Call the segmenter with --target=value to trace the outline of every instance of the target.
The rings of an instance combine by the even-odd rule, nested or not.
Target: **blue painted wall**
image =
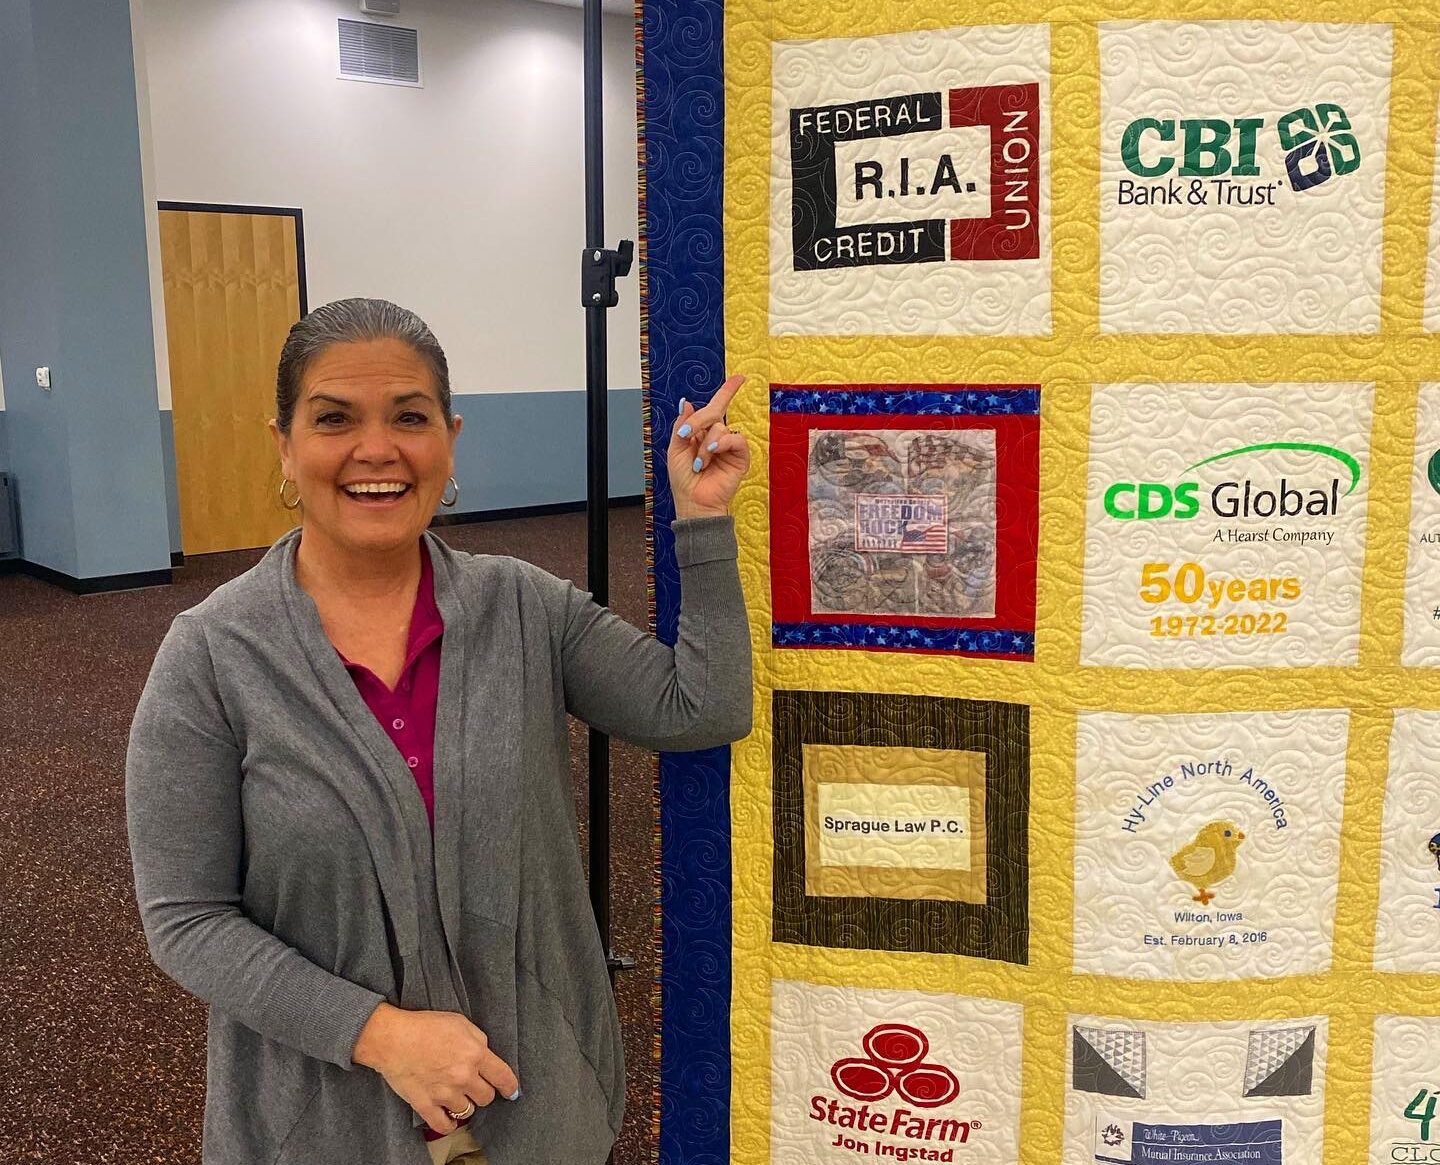
[[[21,503],[22,557],[78,579],[164,569],[169,563],[164,464],[156,391],[138,123],[128,0],[0,0],[0,210],[0,348],[7,370],[7,448]],[[37,388],[31,370],[40,364],[52,367],[53,391]]]
[[[462,489],[454,512],[465,514],[533,506],[580,502],[586,498],[586,410],[584,391],[494,393],[454,396],[454,408],[465,420],[456,448],[456,479]],[[640,389],[616,389],[609,394],[610,496],[631,497],[644,494],[643,435]],[[172,414],[162,410],[160,417],[165,464],[169,543],[172,552],[182,552]]]
[[[474,394],[454,397],[454,408],[464,419],[464,428],[456,446],[456,478],[462,490],[455,511],[471,512],[582,501],[586,498],[586,404],[583,390],[556,392]],[[619,497],[644,494],[643,442],[640,389],[614,390],[609,395],[610,496]]]

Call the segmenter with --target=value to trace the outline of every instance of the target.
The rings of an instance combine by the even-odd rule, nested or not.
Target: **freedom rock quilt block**
[[[839,386],[773,386],[771,393],[771,545],[774,643],[778,647],[850,647],[915,652],[946,652],[1022,660],[1034,658],[1039,388],[1022,386],[950,385]]]

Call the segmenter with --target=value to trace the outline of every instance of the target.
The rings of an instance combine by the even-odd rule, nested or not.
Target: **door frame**
[[[282,215],[294,218],[297,258],[299,310],[302,318],[308,314],[308,298],[303,219],[303,210],[295,207],[258,206],[161,200],[157,203],[159,211],[172,211],[214,213],[230,213],[252,215]]]
[[[303,218],[303,209],[296,207],[287,207],[163,200],[157,200],[158,211],[169,211],[289,216],[294,219],[298,284],[299,314],[301,318],[309,313]],[[171,553],[171,568],[183,566],[185,555],[183,550]],[[173,485],[178,500],[178,470]]]

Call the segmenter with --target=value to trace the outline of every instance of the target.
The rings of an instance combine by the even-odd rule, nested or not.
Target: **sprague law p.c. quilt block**
[[[728,370],[750,377],[728,412],[756,455],[734,509],[756,666],[753,733],[727,750],[661,758],[659,1160],[816,1165],[885,1161],[1038,1165],[1440,1162],[1440,356],[1439,11],[1431,0],[1356,7],[1333,0],[1196,0],[1195,4],[927,0],[646,0],[640,32],[646,400],[657,631],[673,637],[678,600],[663,449],[681,398],[703,399]]]

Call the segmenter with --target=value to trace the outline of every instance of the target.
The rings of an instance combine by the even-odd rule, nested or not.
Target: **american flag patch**
[[[923,554],[946,554],[949,548],[946,498],[934,495],[861,495],[856,495],[855,550],[861,552],[881,551]]]

